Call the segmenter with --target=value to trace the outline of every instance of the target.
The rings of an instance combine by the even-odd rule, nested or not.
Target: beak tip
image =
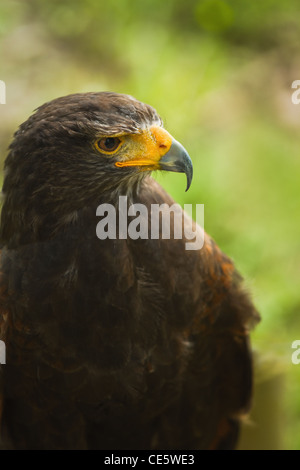
[[[188,171],[186,171],[187,184],[186,187],[185,191],[186,193],[189,189],[191,185],[193,177],[193,168],[194,167],[190,166]]]

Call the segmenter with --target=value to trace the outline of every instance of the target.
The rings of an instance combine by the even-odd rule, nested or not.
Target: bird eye
[[[119,138],[115,137],[106,137],[99,139],[96,143],[96,148],[97,146],[98,150],[110,153],[114,152],[119,146],[121,142],[121,141]]]

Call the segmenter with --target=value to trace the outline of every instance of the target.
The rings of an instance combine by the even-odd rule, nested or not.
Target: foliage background
[[[0,143],[2,164],[14,130],[40,104],[56,97],[75,92],[111,90],[131,94],[155,107],[163,117],[166,127],[188,150],[193,160],[195,173],[191,189],[185,194],[184,175],[164,173],[155,175],[179,203],[205,203],[205,227],[224,251],[232,257],[245,279],[263,319],[252,336],[256,360],[256,389],[253,412],[244,428],[240,445],[240,449],[300,449],[300,367],[291,363],[291,343],[300,337],[300,298],[299,279],[300,261],[299,178],[300,174],[299,141],[300,107],[291,102],[291,83],[300,77],[300,5],[298,0],[163,0],[51,0],[2,0],[0,6],[0,30],[1,48],[0,79],[7,83],[7,105],[0,105]]]

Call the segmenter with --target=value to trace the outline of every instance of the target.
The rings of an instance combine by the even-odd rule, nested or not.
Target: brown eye
[[[105,137],[99,140],[98,140],[96,144],[99,149],[99,150],[103,150],[105,152],[112,152],[116,150],[119,146],[121,141],[119,138],[115,137]]]

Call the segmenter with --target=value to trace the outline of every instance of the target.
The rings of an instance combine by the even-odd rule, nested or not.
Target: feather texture
[[[109,93],[94,93],[68,96],[43,105],[16,133],[5,165],[4,198],[0,232],[2,249],[1,257],[0,330],[6,345],[7,364],[0,366],[1,400],[2,405],[1,444],[3,448],[34,449],[202,449],[233,448],[236,444],[240,419],[250,406],[252,389],[252,363],[248,332],[260,319],[232,263],[207,234],[201,251],[185,251],[185,239],[133,240],[129,239],[99,240],[96,235],[96,207],[103,202],[117,206],[119,195],[128,195],[130,202],[144,204],[150,210],[151,204],[174,203],[168,194],[145,172],[141,173],[135,168],[117,170],[113,164],[114,158],[96,155],[93,142],[98,135],[132,134],[161,121],[154,109],[125,95]]]

